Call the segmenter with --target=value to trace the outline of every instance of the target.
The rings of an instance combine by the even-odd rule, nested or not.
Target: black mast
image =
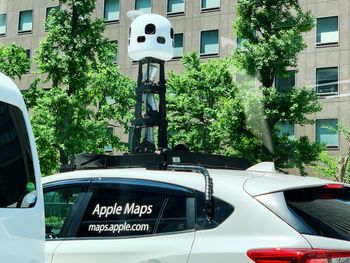
[[[149,57],[147,57],[139,61],[138,81],[138,85],[136,89],[135,119],[132,123],[133,137],[132,135],[131,149],[133,154],[142,153],[151,153],[157,150],[162,151],[167,148],[167,131],[166,108],[166,95],[164,61]],[[151,68],[158,64],[159,77],[159,81],[156,85],[151,78]],[[150,133],[153,133],[158,126],[158,147],[153,139],[151,139]],[[155,95],[158,95],[158,103]]]

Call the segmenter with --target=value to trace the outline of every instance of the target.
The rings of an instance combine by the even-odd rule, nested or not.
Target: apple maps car
[[[215,262],[252,263],[350,263],[350,187],[346,185],[320,179],[279,174],[274,171],[273,163],[262,163],[245,170],[215,169],[178,164],[171,164],[162,169],[143,168],[89,169],[77,170],[43,178],[46,219],[46,263],[93,263],[97,262],[110,263],[198,263]]]

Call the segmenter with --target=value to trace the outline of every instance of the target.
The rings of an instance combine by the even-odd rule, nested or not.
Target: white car
[[[268,263],[350,263],[350,188],[346,185],[314,178],[275,174],[273,170],[273,164],[264,163],[245,170],[208,169],[210,178],[204,168],[179,167],[168,170],[150,170],[142,168],[105,169],[74,171],[43,178],[47,233],[46,262],[55,263],[164,263],[187,263],[224,262],[243,263],[253,262]],[[205,180],[199,172],[205,173],[206,179],[212,178],[213,188],[210,180]]]

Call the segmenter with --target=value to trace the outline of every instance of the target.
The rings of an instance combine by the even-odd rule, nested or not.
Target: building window
[[[60,6],[55,6],[51,7],[47,7],[46,10],[46,21],[48,18],[54,10],[58,10],[56,11],[60,10]]]
[[[104,146],[104,151],[107,152],[112,152],[113,150],[113,146],[111,145],[108,145]],[[107,127],[108,134],[109,133],[113,135],[113,127]],[[108,104],[110,105],[107,99],[106,97],[107,103]],[[108,98],[112,99],[111,97]]]
[[[338,67],[331,67],[327,68],[320,68],[316,69],[316,86],[317,94],[321,95],[330,94],[337,94],[338,92]]]
[[[219,9],[220,7],[220,0],[202,0],[201,3],[201,8],[202,10]]]
[[[339,33],[338,18],[339,17],[335,16],[334,17],[318,18],[317,21],[317,28],[316,45],[319,46],[333,44],[338,44],[339,40]]]
[[[180,13],[184,13],[185,11],[185,0],[168,0],[167,3],[167,13],[169,14]]]
[[[183,56],[183,50],[184,52],[183,43],[183,33],[179,33],[174,35],[174,58],[178,58]]]
[[[119,20],[120,10],[120,1],[118,0],[105,0],[104,3],[104,20],[107,21],[117,21]]]
[[[245,50],[245,48],[244,44],[250,41],[249,40],[248,38],[238,37],[237,38],[237,43],[236,45],[237,49],[241,49]],[[254,31],[256,30],[252,31],[252,36],[256,37],[256,31]]]
[[[208,31],[203,31],[201,32],[200,54],[201,56],[206,55],[214,55],[219,53],[219,34],[218,30],[212,30]]]
[[[152,1],[150,0],[135,0],[135,10],[139,10],[143,12],[144,13],[151,13],[152,5]]]
[[[244,43],[248,41],[248,39],[244,38],[237,37],[237,49],[244,49]]]
[[[48,25],[47,27],[47,22],[49,17],[52,13],[54,10],[58,10],[56,11],[60,10],[60,6],[54,6],[50,7],[47,7],[46,10],[46,21],[45,30],[49,30]]]
[[[118,61],[118,41],[113,41],[109,42],[114,46],[114,51],[112,59],[112,62],[116,64]]]
[[[282,75],[276,76],[275,81],[275,85],[276,89],[280,92],[291,92],[292,90],[295,86],[295,72],[290,71],[290,72],[287,73]]]
[[[279,135],[282,136],[287,136],[289,140],[294,140],[295,138],[295,129],[294,124],[290,123],[286,121],[283,121],[278,124],[279,131]]]
[[[0,36],[4,36],[6,33],[6,14],[4,13],[5,14],[0,14]]]
[[[26,49],[26,55],[28,59],[31,59],[31,50],[30,49]]]
[[[20,11],[19,16],[19,21],[18,30],[20,33],[23,32],[31,32],[32,30],[33,22],[32,24],[33,19],[32,14],[33,16],[33,12],[32,10],[29,10],[25,11]]]
[[[339,144],[338,125],[338,119],[318,119],[320,120],[316,120],[316,140],[319,142],[325,143],[328,148],[338,148]]]

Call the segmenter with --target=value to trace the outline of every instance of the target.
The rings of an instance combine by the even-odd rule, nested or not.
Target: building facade
[[[305,34],[304,38],[308,46],[299,56],[297,73],[291,73],[290,77],[276,78],[276,86],[280,89],[287,89],[305,86],[316,90],[323,107],[322,111],[310,117],[316,120],[315,125],[307,125],[302,127],[287,123],[281,124],[282,131],[288,133],[291,138],[306,135],[312,140],[318,140],[326,143],[329,151],[335,154],[345,154],[348,150],[349,146],[345,139],[330,129],[324,127],[329,126],[336,128],[339,124],[350,128],[350,34],[348,25],[350,21],[350,2],[346,0],[299,0],[305,10],[311,10],[316,19],[316,25],[313,30]],[[128,11],[136,9],[159,14],[166,16],[172,23],[175,33],[175,58],[168,62],[166,67],[167,71],[182,72],[180,61],[182,54],[194,51],[198,52],[203,59],[228,56],[236,48],[240,47],[242,40],[236,38],[233,34],[232,26],[235,19],[235,7],[238,0],[97,0],[94,18],[100,18],[105,20],[105,35],[109,40],[117,43],[116,61],[122,73],[135,78],[137,74],[137,65],[127,56],[128,30],[131,22],[126,15]],[[33,57],[41,39],[45,36],[45,20],[52,8],[58,8],[59,4],[57,0],[1,0],[0,5],[0,44],[18,43],[23,46],[27,51],[28,56]],[[28,73],[17,83],[21,89],[27,89],[34,78],[33,74]],[[31,71],[36,71],[33,64]]]

